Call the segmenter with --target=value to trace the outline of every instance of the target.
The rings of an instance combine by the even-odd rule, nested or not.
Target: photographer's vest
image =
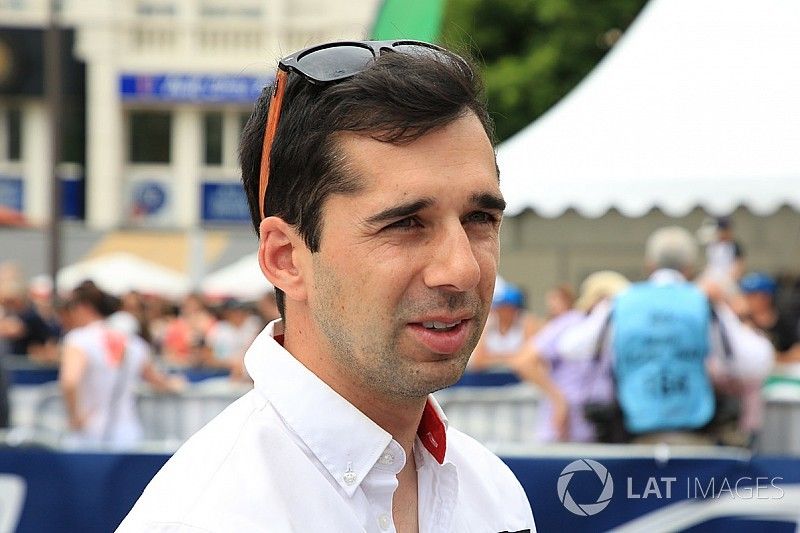
[[[613,310],[613,328],[614,373],[619,401],[628,431],[637,434],[656,431],[685,430],[700,428],[710,421],[714,413],[715,405],[713,390],[705,366],[705,360],[709,352],[708,338],[710,322],[709,299],[691,283],[656,284],[645,282],[634,285],[616,298]]]

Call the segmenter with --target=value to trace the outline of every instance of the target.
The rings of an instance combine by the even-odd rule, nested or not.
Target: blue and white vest
[[[613,335],[614,371],[618,397],[628,431],[635,434],[657,431],[695,429],[703,426],[712,419],[715,408],[714,392],[705,367],[705,360],[709,352],[708,337],[710,322],[710,307],[707,297],[693,285],[687,282],[662,284],[644,282],[635,284],[616,298],[613,309]]]

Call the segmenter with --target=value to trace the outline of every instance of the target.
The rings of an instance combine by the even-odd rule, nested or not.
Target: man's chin
[[[451,386],[458,382],[464,374],[468,358],[461,356],[431,363],[418,374],[417,389],[420,395],[427,395]]]

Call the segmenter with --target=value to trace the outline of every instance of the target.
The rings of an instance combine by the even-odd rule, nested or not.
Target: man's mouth
[[[432,352],[442,355],[452,354],[462,349],[467,340],[470,329],[468,325],[472,322],[470,318],[462,318],[448,317],[440,320],[426,320],[410,323],[409,328],[419,342]]]
[[[457,320],[457,321],[449,323],[434,321],[430,321],[422,322],[423,327],[430,330],[441,331],[448,331],[452,330],[460,324],[463,320]]]

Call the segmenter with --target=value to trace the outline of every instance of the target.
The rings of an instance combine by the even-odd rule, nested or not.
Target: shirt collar
[[[254,382],[255,389],[268,400],[289,428],[300,438],[347,494],[351,496],[392,440],[392,436],[336,392],[282,347],[283,325],[279,319],[270,323],[259,335],[245,354],[245,365]],[[447,420],[435,399],[429,395],[417,433],[418,437],[428,452],[442,465],[445,456]]]
[[[649,280],[650,281],[658,285],[677,283],[681,283],[686,281],[686,278],[678,270],[663,268],[657,270],[650,275]]]

